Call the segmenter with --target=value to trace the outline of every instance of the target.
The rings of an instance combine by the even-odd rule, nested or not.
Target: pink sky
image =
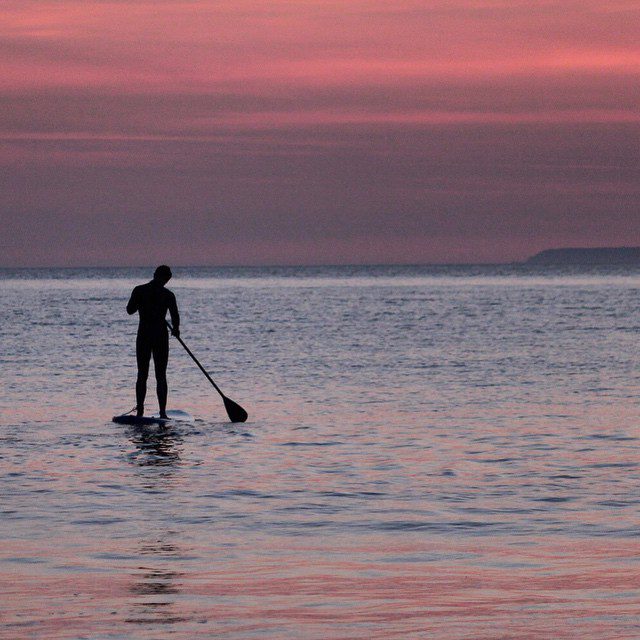
[[[633,1],[458,0],[226,1],[4,1],[0,6],[0,265],[65,265],[152,264],[160,260],[177,264],[214,264],[509,261],[552,246],[640,244],[640,3]]]

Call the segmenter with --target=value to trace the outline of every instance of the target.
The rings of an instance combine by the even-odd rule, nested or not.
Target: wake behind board
[[[180,410],[167,410],[168,419],[160,418],[159,415],[145,416],[140,417],[130,414],[126,414],[112,417],[112,421],[119,424],[134,425],[142,426],[147,425],[164,425],[176,422],[194,422],[193,417],[187,412]]]

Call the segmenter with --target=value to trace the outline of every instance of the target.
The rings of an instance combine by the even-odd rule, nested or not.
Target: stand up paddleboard
[[[136,425],[140,426],[145,425],[164,425],[176,422],[194,422],[193,417],[188,413],[181,410],[169,410],[167,413],[168,418],[160,418],[159,415],[145,416],[139,417],[132,414],[125,414],[113,417],[112,421],[117,424]]]

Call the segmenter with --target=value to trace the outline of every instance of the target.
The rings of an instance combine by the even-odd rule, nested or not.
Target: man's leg
[[[144,404],[146,395],[148,374],[151,355],[151,349],[149,341],[145,336],[138,335],[136,342],[136,354],[138,371],[136,383],[136,416],[143,416],[144,410]]]
[[[155,342],[153,350],[154,367],[156,380],[156,387],[160,413],[160,417],[166,417],[166,411],[168,388],[166,377],[166,372],[168,360],[169,345],[167,333]]]

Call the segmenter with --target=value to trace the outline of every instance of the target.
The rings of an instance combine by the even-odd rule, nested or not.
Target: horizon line
[[[504,262],[458,262],[400,263],[313,263],[303,264],[279,263],[257,264],[178,264],[170,265],[172,269],[207,268],[301,268],[336,267],[424,267],[447,266],[503,266],[525,264],[525,261],[508,261]],[[145,265],[64,265],[14,266],[0,265],[0,270],[20,270],[53,269],[67,270],[78,269],[154,269],[159,265],[154,263]]]

